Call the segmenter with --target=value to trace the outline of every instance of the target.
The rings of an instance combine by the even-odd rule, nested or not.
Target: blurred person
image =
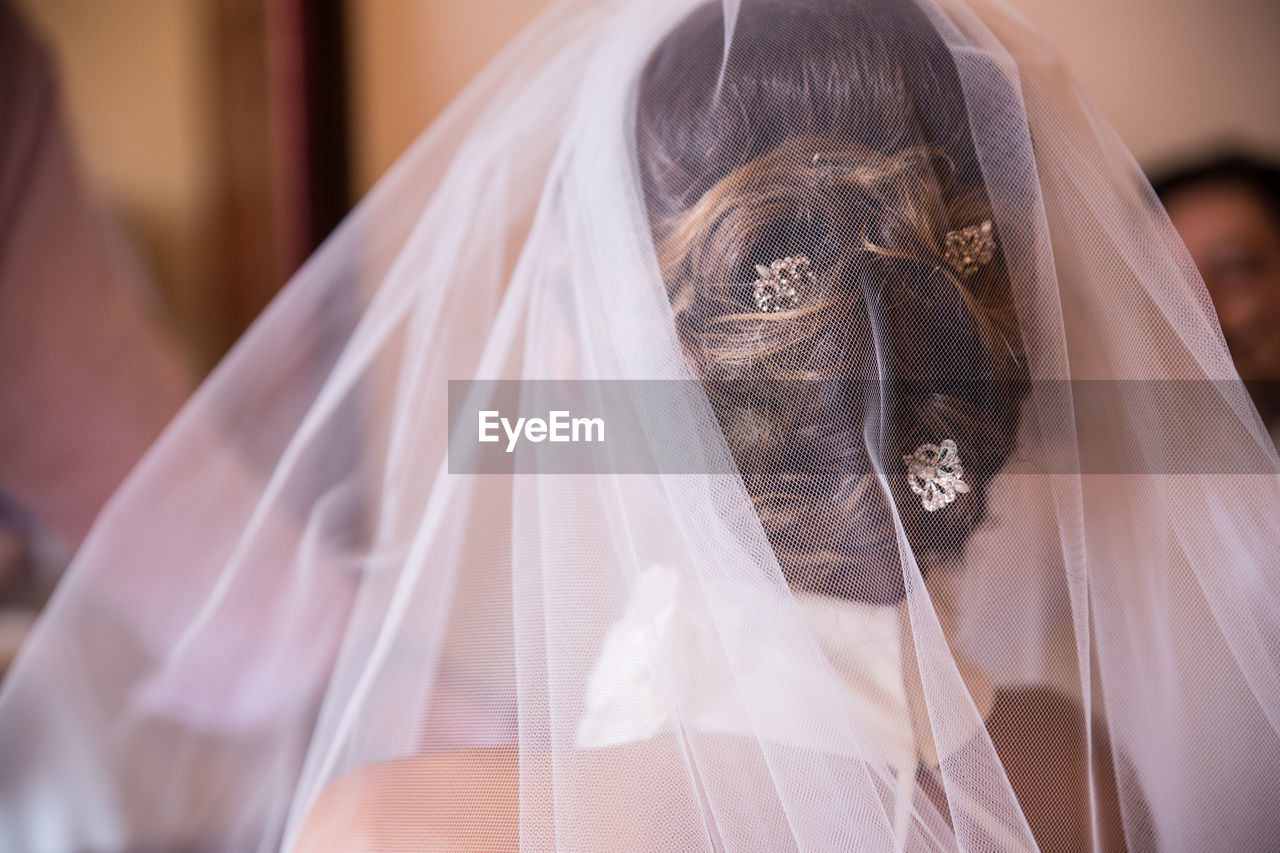
[[[1155,176],[1153,185],[1205,281],[1236,366],[1274,440],[1280,447],[1280,165],[1245,155],[1233,154],[1196,161]]]
[[[44,600],[104,503],[186,397],[192,382],[175,347],[163,333],[147,275],[80,180],[70,138],[64,125],[53,62],[7,0],[0,0],[0,544],[0,673],[5,668],[30,619]]]
[[[42,850],[805,849],[912,850],[1273,849],[1279,836],[1280,694],[1272,639],[1280,634],[1280,463],[1236,374],[1204,289],[1130,156],[1031,27],[1004,4],[973,0],[561,0],[534,21],[411,149],[300,272],[172,424],[104,512],[0,693],[0,845]],[[637,455],[658,461],[687,448],[703,468],[556,468],[536,438],[501,469],[473,464],[486,448],[453,393],[460,379],[464,407],[500,379],[535,397],[544,380],[623,389],[639,421]],[[1216,394],[1217,409],[1165,399],[1144,396],[1167,381]],[[1101,418],[1083,417],[1063,380],[1106,394]],[[1090,445],[1134,450],[1122,468],[1086,466]],[[1223,460],[1242,462],[1253,476],[1223,474]]]

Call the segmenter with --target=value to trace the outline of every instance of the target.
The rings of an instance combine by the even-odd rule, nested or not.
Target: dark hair
[[[1275,227],[1280,231],[1280,166],[1245,153],[1225,153],[1188,163],[1156,174],[1152,179],[1153,186],[1160,199],[1166,204],[1177,195],[1185,191],[1211,186],[1232,185],[1247,190],[1265,207]]]
[[[683,349],[706,388],[758,514],[792,586],[868,601],[891,602],[905,594],[890,504],[874,479],[874,464],[882,466],[910,542],[924,569],[958,552],[985,512],[984,486],[1013,449],[1026,375],[1008,275],[1000,253],[967,278],[944,261],[945,233],[992,218],[968,128],[963,95],[949,51],[920,12],[908,3],[748,0],[742,4],[722,77],[724,25],[719,1],[698,8],[659,44],[642,74],[637,100],[637,151],[650,222]],[[937,513],[927,513],[908,487],[902,455],[945,438],[956,440],[973,491]],[[800,253],[812,260],[813,281],[795,310],[763,314],[752,304],[756,265]],[[863,423],[878,432],[867,441]]]

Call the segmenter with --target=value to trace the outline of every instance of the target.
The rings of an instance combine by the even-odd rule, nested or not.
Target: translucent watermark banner
[[[458,474],[702,473],[732,474],[737,470],[713,414],[701,383],[673,381],[538,381],[474,380],[449,382],[449,432],[448,471]]]
[[[462,380],[449,382],[449,472],[455,474],[737,474],[743,465],[774,465],[781,471],[812,465],[838,465],[840,460],[806,457],[807,448],[838,444],[844,451],[878,456],[886,467],[894,464],[923,441],[938,442],[966,434],[972,442],[1012,442],[1001,468],[1011,472],[1106,475],[1137,474],[1279,474],[1275,445],[1253,409],[1250,393],[1279,391],[1233,381],[1042,381],[1011,383],[976,381],[764,381],[750,380],[717,382],[642,380]],[[988,422],[989,412],[1009,409],[992,403],[1013,396],[1020,401],[1018,424]],[[959,442],[959,455],[980,457],[982,449]]]

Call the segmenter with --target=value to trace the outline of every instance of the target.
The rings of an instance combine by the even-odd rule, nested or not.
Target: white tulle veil
[[[1233,368],[1203,285],[1132,157],[1023,18],[986,0],[559,0],[542,13],[426,132],[305,266],[189,403],[103,512],[0,692],[0,847],[16,850],[289,850],[322,807],[358,817],[379,849],[425,849],[435,830],[485,850],[512,839],[531,849],[1065,849],[1276,849],[1280,824],[1280,465]],[[633,452],[652,463],[563,470],[532,445],[505,471],[467,453],[469,405],[492,389],[465,380],[562,382],[589,401],[604,386],[634,404]],[[953,438],[970,488],[933,512],[909,489],[906,455]],[[431,756],[491,756],[508,788],[471,787],[451,829],[418,820],[452,784]],[[734,421],[801,399],[834,417],[831,425],[745,440]],[[873,74],[919,99],[889,120],[835,114]],[[793,302],[767,313],[754,302],[772,261],[802,255],[810,262]],[[946,239],[986,223],[991,255],[967,268]],[[379,798],[343,780],[414,766]],[[815,64],[817,34],[851,50],[831,68]],[[740,196],[770,212],[764,225],[744,217]],[[814,86],[779,93],[793,71]],[[841,441],[815,474],[811,455]],[[795,110],[756,114],[778,96]]]

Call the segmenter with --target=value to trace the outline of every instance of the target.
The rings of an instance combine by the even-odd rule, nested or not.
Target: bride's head
[[[687,357],[706,386],[752,500],[791,585],[869,601],[895,601],[904,590],[893,519],[895,508],[922,569],[954,560],[984,513],[985,487],[1012,451],[1026,375],[1008,275],[998,241],[988,262],[966,266],[947,252],[947,234],[992,219],[969,131],[964,98],[949,51],[926,18],[909,3],[745,0],[732,29],[732,50],[724,57],[725,25],[718,0],[696,10],[658,46],[641,75],[637,106],[637,147],[646,201],[679,336]],[[930,513],[908,486],[903,454],[948,439],[955,440],[971,491]],[[809,260],[793,299],[760,306],[757,266],[801,255]],[[887,495],[874,474],[878,466],[890,486]]]

